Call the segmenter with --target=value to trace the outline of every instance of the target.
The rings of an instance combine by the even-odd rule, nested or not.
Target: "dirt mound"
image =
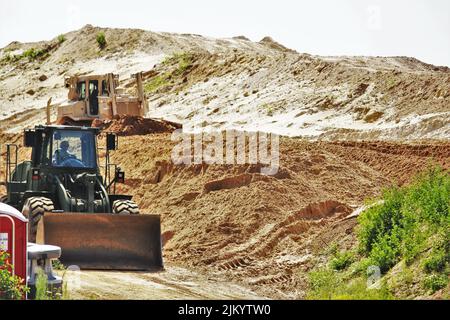
[[[252,180],[252,175],[250,174],[243,174],[237,176],[229,177],[222,179],[212,181],[208,182],[204,185],[204,189],[206,193],[225,189],[231,189],[238,188],[244,186],[246,186],[250,184]]]
[[[283,52],[295,53],[297,51],[288,48],[281,44],[275,41],[275,40],[268,36],[267,36],[263,38],[259,43],[267,46],[273,49],[279,50]]]
[[[102,128],[103,131],[109,133],[114,133],[120,136],[124,136],[143,135],[155,133],[163,133],[172,132],[177,129],[181,128],[181,125],[171,122],[162,120],[150,119],[137,116],[119,115],[121,116],[115,116],[113,120],[106,120],[104,121],[96,119],[92,124],[93,128],[94,127]]]
[[[343,249],[352,245],[355,240],[353,231],[356,221],[346,217],[369,197],[377,196],[382,188],[392,183],[407,183],[415,173],[425,169],[432,163],[437,163],[446,168],[450,168],[450,143],[423,143],[411,145],[381,142],[310,142],[298,139],[280,139],[280,167],[278,176],[261,176],[254,165],[174,165],[170,159],[175,142],[171,141],[169,133],[155,134],[120,137],[119,150],[112,153],[111,160],[125,170],[127,178],[125,184],[118,185],[117,193],[132,194],[144,213],[160,214],[162,218],[162,228],[164,244],[164,258],[167,263],[195,269],[199,273],[225,279],[247,286],[259,294],[274,298],[303,298],[307,278],[305,273],[319,263],[323,252],[335,242]],[[8,141],[21,143],[20,135],[0,134],[0,145]],[[28,156],[27,150],[21,149],[20,158]],[[0,187],[0,194],[5,190]]]
[[[128,180],[125,185],[121,185],[119,192],[131,192],[143,211],[161,215],[165,242],[164,251],[166,261],[208,273],[214,270],[214,274],[249,286],[261,294],[272,297],[301,298],[306,281],[305,272],[313,267],[320,258],[320,253],[335,241],[346,244],[354,240],[353,228],[355,224],[354,219],[345,219],[349,213],[363,203],[366,198],[378,195],[382,188],[392,183],[406,183],[416,173],[427,168],[430,163],[438,163],[446,168],[450,168],[450,145],[446,143],[423,143],[414,145],[380,142],[309,142],[297,139],[281,139],[279,176],[263,176],[256,171],[253,165],[173,165],[169,157],[174,144],[167,133],[121,139],[119,147],[128,150],[132,157],[117,152],[112,157],[127,173]]]

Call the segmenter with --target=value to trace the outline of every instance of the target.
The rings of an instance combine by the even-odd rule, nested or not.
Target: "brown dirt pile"
[[[97,127],[102,128],[103,131],[109,133],[114,133],[120,136],[147,135],[145,134],[172,132],[177,129],[181,127],[180,125],[172,122],[161,120],[151,119],[135,116],[119,115],[121,116],[115,116],[113,120],[108,120],[104,121],[96,119],[92,124],[93,127]]]
[[[119,149],[113,153],[112,159],[126,171],[127,180],[125,185],[119,185],[118,193],[132,193],[144,213],[153,213],[162,215],[165,262],[193,269],[206,276],[211,275],[239,283],[262,295],[277,298],[303,298],[305,293],[306,273],[324,259],[323,253],[331,243],[338,242],[341,249],[349,248],[355,240],[353,229],[356,223],[354,219],[343,219],[367,198],[377,196],[382,188],[394,182],[405,183],[416,173],[427,168],[432,163],[437,163],[446,168],[450,168],[450,143],[424,143],[411,145],[381,142],[309,142],[298,139],[281,139],[280,150],[280,170],[276,176],[262,176],[257,165],[193,165],[175,166],[170,160],[173,144],[169,133],[120,138]],[[1,134],[0,144],[11,141],[21,144],[21,135]],[[29,156],[29,152],[22,148],[19,158],[24,159]],[[0,186],[0,193],[4,193],[4,188]]]
[[[169,158],[173,145],[168,134],[126,138],[120,141],[121,152],[116,152],[112,157],[127,173],[128,180],[119,191],[133,193],[144,212],[161,214],[163,224],[164,252],[166,261],[220,275],[249,286],[261,294],[276,297],[303,297],[306,280],[305,272],[314,267],[324,250],[334,241],[340,242],[341,246],[350,246],[354,240],[353,229],[356,220],[342,220],[367,198],[377,196],[382,188],[394,182],[405,183],[416,173],[425,169],[432,163],[437,163],[446,168],[450,168],[450,143],[410,145],[381,142],[370,142],[351,143],[308,142],[296,139],[282,139],[280,148],[281,158],[281,168],[276,176],[264,176],[260,174],[258,165],[203,165],[174,166]]]

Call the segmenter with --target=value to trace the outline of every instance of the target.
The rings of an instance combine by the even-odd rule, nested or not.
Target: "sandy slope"
[[[0,51],[0,102],[0,120],[25,110],[44,107],[51,96],[55,105],[65,99],[66,91],[63,87],[63,76],[80,73],[101,73],[113,71],[121,75],[124,85],[131,74],[138,71],[146,71],[146,83],[151,83],[155,78],[171,75],[163,85],[147,93],[150,104],[150,116],[181,122],[192,131],[210,129],[239,129],[269,131],[284,135],[326,139],[448,139],[450,135],[450,72],[448,68],[429,65],[412,58],[398,57],[319,57],[293,52],[267,37],[257,44],[240,37],[229,39],[215,39],[192,35],[157,33],[140,30],[104,29],[108,43],[104,50],[99,50],[94,37],[100,29],[87,26],[82,29],[66,34],[66,42],[58,44],[56,39],[49,42],[26,44],[13,43]],[[4,57],[18,55],[28,48],[47,48],[49,53],[47,58],[30,62],[25,58],[17,62],[5,62]],[[176,60],[171,63],[161,63],[165,58],[181,52],[189,56],[187,68],[181,73],[174,72],[180,66]],[[42,74],[48,78],[43,81],[37,80]]]

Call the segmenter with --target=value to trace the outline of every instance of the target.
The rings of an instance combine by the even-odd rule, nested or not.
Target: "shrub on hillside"
[[[378,265],[384,273],[402,259],[410,263],[427,248],[439,246],[434,248],[424,267],[429,271],[436,270],[443,270],[449,263],[450,221],[450,176],[448,172],[440,168],[434,168],[418,176],[413,183],[402,188],[396,187],[389,188],[383,192],[383,202],[368,209],[359,217],[358,235],[361,252],[370,258],[374,265]]]
[[[99,32],[96,37],[96,40],[101,50],[102,49],[106,46],[106,38],[104,32]]]

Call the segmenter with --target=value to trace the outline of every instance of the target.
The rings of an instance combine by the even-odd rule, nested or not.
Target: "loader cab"
[[[61,168],[68,169],[75,171],[97,171],[98,166],[96,137],[98,133],[97,129],[88,128],[57,126],[52,127],[39,127],[33,132],[34,136],[32,156],[33,167],[47,167],[57,169]]]
[[[48,164],[49,164],[53,167],[61,167],[83,169],[81,168],[92,169],[97,168],[95,136],[92,131],[70,130],[55,130],[51,135],[48,142],[45,146],[45,154],[44,156]]]

